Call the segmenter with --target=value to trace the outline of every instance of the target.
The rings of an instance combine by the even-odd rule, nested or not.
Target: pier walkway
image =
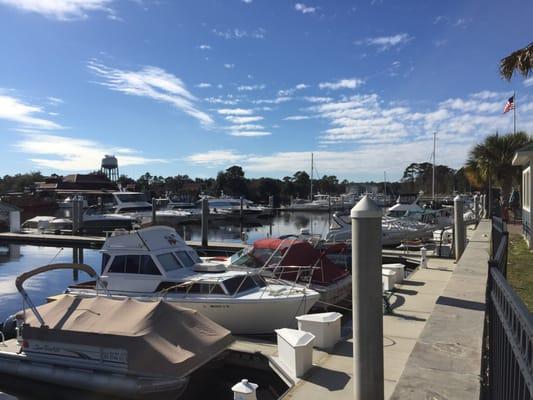
[[[468,233],[470,241],[460,262],[456,265],[452,259],[428,258],[428,268],[415,270],[401,285],[397,285],[395,293],[390,299],[395,313],[383,316],[383,328],[385,399],[479,399],[479,379],[484,308],[484,299],[490,228],[490,222],[482,221],[476,230],[469,228]],[[343,339],[330,353],[314,349],[313,358],[313,368],[290,388],[283,399],[300,400],[309,400],[333,398],[337,400],[353,400],[352,373],[353,369],[351,323],[348,319],[343,326]],[[245,339],[238,339],[233,346],[235,350],[253,353],[259,351],[276,363],[277,348],[274,344],[252,342]]]

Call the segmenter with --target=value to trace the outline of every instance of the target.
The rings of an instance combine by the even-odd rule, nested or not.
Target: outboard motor
[[[3,324],[1,325],[0,329],[4,335],[4,339],[6,340],[15,338],[17,334],[16,331],[16,320],[15,315],[10,315],[12,316],[7,317]]]

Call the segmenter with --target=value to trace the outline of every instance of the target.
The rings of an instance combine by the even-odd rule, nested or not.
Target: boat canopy
[[[269,238],[255,241],[253,245],[252,255],[264,264],[277,249],[282,258],[279,266],[314,266],[318,268],[313,272],[312,281],[316,283],[332,283],[339,279],[344,278],[347,274],[346,270],[342,267],[336,264],[326,256],[326,253],[319,250],[307,241],[294,239]],[[283,274],[287,274],[286,270]]]
[[[190,249],[182,238],[176,232],[174,228],[163,226],[154,226],[131,232],[123,232],[117,231],[111,236],[107,238],[101,250],[109,252],[116,251],[122,252],[127,251],[157,251],[167,249],[174,251],[181,248],[185,248]]]
[[[86,354],[94,354],[96,358],[107,353],[106,358],[100,361],[124,367],[129,373],[144,375],[163,375],[178,378],[188,375],[225,349],[233,341],[230,332],[202,315],[196,311],[180,307],[174,303],[163,301],[140,301],[129,298],[115,298],[100,296],[85,298],[65,294],[61,299],[37,307],[46,325],[42,327],[34,315],[27,312],[23,328],[24,350],[27,353],[42,351],[48,344],[61,343],[75,349],[77,345]]]

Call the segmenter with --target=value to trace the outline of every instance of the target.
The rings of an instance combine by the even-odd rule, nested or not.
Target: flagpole
[[[514,91],[513,93],[513,106],[514,104],[513,111],[513,116],[514,130],[514,134],[516,134],[516,96]]]

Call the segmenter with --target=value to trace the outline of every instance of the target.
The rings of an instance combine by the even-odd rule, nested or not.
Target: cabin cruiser
[[[37,216],[29,219],[23,222],[21,226],[21,232],[26,233],[44,233],[46,229],[48,229],[50,222],[57,218],[53,216]]]
[[[9,377],[27,379],[67,389],[80,390],[98,396],[108,396],[125,399],[177,399],[185,389],[191,373],[220,354],[233,341],[230,332],[195,311],[182,308],[174,303],[162,300],[154,301],[138,301],[133,299],[112,297],[105,294],[105,288],[92,268],[84,264],[52,264],[21,274],[16,280],[16,286],[23,298],[23,304],[29,306],[31,313],[21,310],[10,322],[16,324],[16,337],[6,340],[2,333],[0,344],[0,372],[5,380]],[[86,272],[97,281],[96,285],[104,294],[85,298],[66,294],[46,304],[36,307],[24,289],[23,284],[28,278],[47,271],[72,268]]]
[[[239,218],[241,214],[241,200],[239,199],[228,197],[215,198],[207,196],[210,214],[231,218]],[[243,198],[243,208],[242,213],[244,218],[258,217],[262,216],[264,212],[263,208],[255,205],[252,201]],[[199,200],[200,205],[202,200]]]
[[[387,246],[399,244],[404,241],[419,239],[431,238],[434,230],[438,227],[434,225],[422,222],[418,220],[407,218],[396,218],[386,217],[382,219],[382,245]],[[332,217],[333,221],[329,231],[326,237],[326,242],[341,242],[350,241],[352,234],[351,221],[348,216],[342,216],[336,213]]]
[[[284,282],[274,283],[267,283],[259,273],[254,271],[228,271],[223,264],[202,261],[195,251],[187,245],[173,228],[162,226],[154,226],[131,232],[115,232],[113,236],[108,237],[102,248],[102,265],[101,278],[110,294],[115,297],[131,297],[139,299],[161,298],[179,305],[199,311],[210,319],[237,334],[253,334],[272,333],[274,329],[292,326],[296,323],[293,317],[307,313],[320,297],[316,291],[294,283],[290,285]],[[83,297],[96,295],[95,280],[68,287],[68,293]]]
[[[224,261],[229,270],[260,271],[261,275],[268,281],[274,281],[281,280],[289,282],[296,282],[307,286],[321,294],[320,303],[325,306],[336,305],[346,298],[351,292],[351,276],[345,268],[336,264],[322,252],[312,245],[310,241],[292,236],[287,237],[263,239],[255,241],[252,246],[241,251]]]
[[[408,194],[410,195],[400,195],[397,200],[396,204],[388,209],[384,217],[399,218],[405,217],[425,223],[434,225],[438,228],[449,226],[453,224],[453,209],[449,207],[440,208],[435,210],[430,208],[424,208],[419,205],[420,195]]]

